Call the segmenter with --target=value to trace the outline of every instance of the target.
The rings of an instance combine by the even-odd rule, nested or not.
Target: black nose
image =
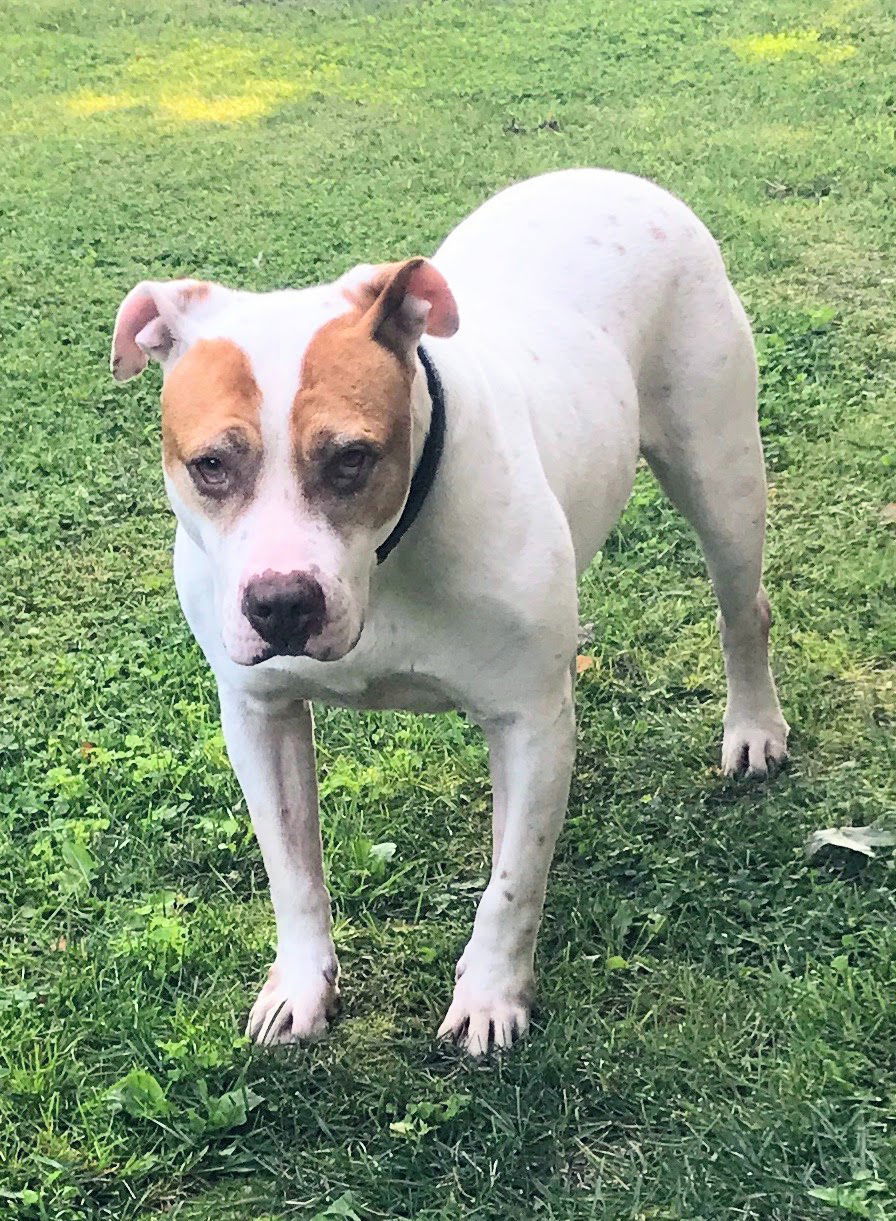
[[[250,581],[244,592],[242,608],[248,621],[261,638],[271,645],[277,655],[301,655],[309,637],[319,633],[323,625],[325,613],[325,598],[319,582],[309,574],[298,572],[285,574],[268,572]]]

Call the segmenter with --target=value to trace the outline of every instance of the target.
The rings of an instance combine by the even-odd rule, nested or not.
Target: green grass
[[[0,804],[0,1216],[49,1219],[178,1217],[185,1221],[302,1217],[754,1219],[896,1217],[896,927],[892,860],[883,853],[858,872],[804,864],[802,842],[817,827],[894,817],[894,528],[880,511],[896,498],[892,400],[896,394],[894,9],[884,0],[657,0],[377,3],[14,0],[5,6],[0,148],[3,710]],[[168,566],[172,531],[159,476],[156,374],[121,392],[106,374],[109,337],[117,302],[137,279],[195,273],[258,288],[309,282],[362,262],[429,251],[458,219],[502,184],[542,170],[581,162],[616,166],[654,177],[685,197],[714,229],[756,326],[763,370],[762,416],[772,487],[767,583],[776,613],[773,645],[786,715],[794,726],[792,767],[772,785],[726,785],[716,772],[723,685],[710,596],[693,538],[643,474],[628,512],[583,586],[582,618],[593,623],[596,664],[579,686],[580,749],[567,827],[559,845],[540,950],[541,1003],[532,1039],[500,1063],[477,1067],[432,1043],[487,866],[488,790],[483,745],[462,719],[318,712],[323,815],[347,1010],[326,1045],[279,1054],[252,1052],[238,1033],[272,950],[273,928],[262,865],[221,743],[212,682],[176,607]]]

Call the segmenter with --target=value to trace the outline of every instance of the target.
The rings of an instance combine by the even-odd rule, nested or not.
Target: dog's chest
[[[403,710],[419,713],[445,712],[462,706],[465,702],[455,681],[450,677],[451,669],[438,642],[424,632],[415,631],[414,622],[401,624],[376,615],[365,629],[357,647],[340,661],[323,663],[300,659],[283,659],[274,664],[288,668],[297,695],[305,699],[360,710]]]
[[[435,713],[449,711],[458,706],[458,701],[446,688],[438,677],[414,672],[405,674],[387,674],[356,676],[353,681],[347,681],[340,676],[340,680],[299,679],[300,693],[303,698],[358,710],[403,710],[419,713]]]

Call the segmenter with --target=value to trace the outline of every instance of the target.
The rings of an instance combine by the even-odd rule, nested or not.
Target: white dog
[[[463,709],[487,735],[494,796],[492,872],[457,972],[453,999],[441,1029],[475,1054],[506,1046],[526,1031],[534,986],[533,960],[550,862],[566,806],[574,752],[573,678],[577,639],[577,578],[604,542],[630,495],[639,451],[699,536],[718,601],[728,689],[722,757],[724,771],[762,773],[786,755],[787,732],[768,664],[769,605],[761,586],[766,485],[757,419],[755,358],[749,326],[712,236],[686,206],[653,184],[615,172],[581,168],[538,177],[502,191],[457,227],[432,258],[357,268],[331,285],[257,295],[195,280],[141,283],[123,300],[115,323],[112,369],[124,381],[156,359],[163,366],[162,417],[165,482],[179,524],[173,565],[183,611],[217,678],[225,738],[266,861],[278,931],[277,956],[249,1018],[249,1032],[264,1043],[310,1038],[323,1034],[338,1000],[338,973],[321,854],[310,699],[356,708]]]

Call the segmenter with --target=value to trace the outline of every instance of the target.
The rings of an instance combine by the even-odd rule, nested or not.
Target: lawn
[[[894,820],[896,395],[895,12],[887,0],[535,0],[357,3],[226,0],[7,0],[0,94],[0,377],[3,591],[0,829],[0,1217],[53,1219],[178,1217],[184,1221],[302,1218],[781,1219],[896,1216],[896,908],[892,854],[881,852],[863,868],[804,861],[803,842],[814,828]],[[767,583],[775,610],[774,658],[794,752],[789,770],[769,785],[727,784],[716,770],[724,689],[710,594],[694,539],[643,471],[627,514],[582,585],[593,665],[579,680],[579,756],[540,946],[541,996],[532,1038],[499,1062],[475,1065],[433,1043],[487,867],[489,798],[484,746],[463,719],[318,711],[323,821],[346,1011],[324,1045],[275,1053],[252,1051],[240,1032],[271,955],[274,931],[260,856],[222,746],[212,681],[176,606],[170,573],[171,524],[158,469],[158,372],[121,391],[106,371],[112,320],[121,297],[138,279],[194,274],[258,288],[313,282],[355,264],[431,251],[461,216],[503,184],[542,170],[584,162],[625,168],[654,178],[686,198],[715,232],[756,328],[762,373],[761,411],[771,485]]]

